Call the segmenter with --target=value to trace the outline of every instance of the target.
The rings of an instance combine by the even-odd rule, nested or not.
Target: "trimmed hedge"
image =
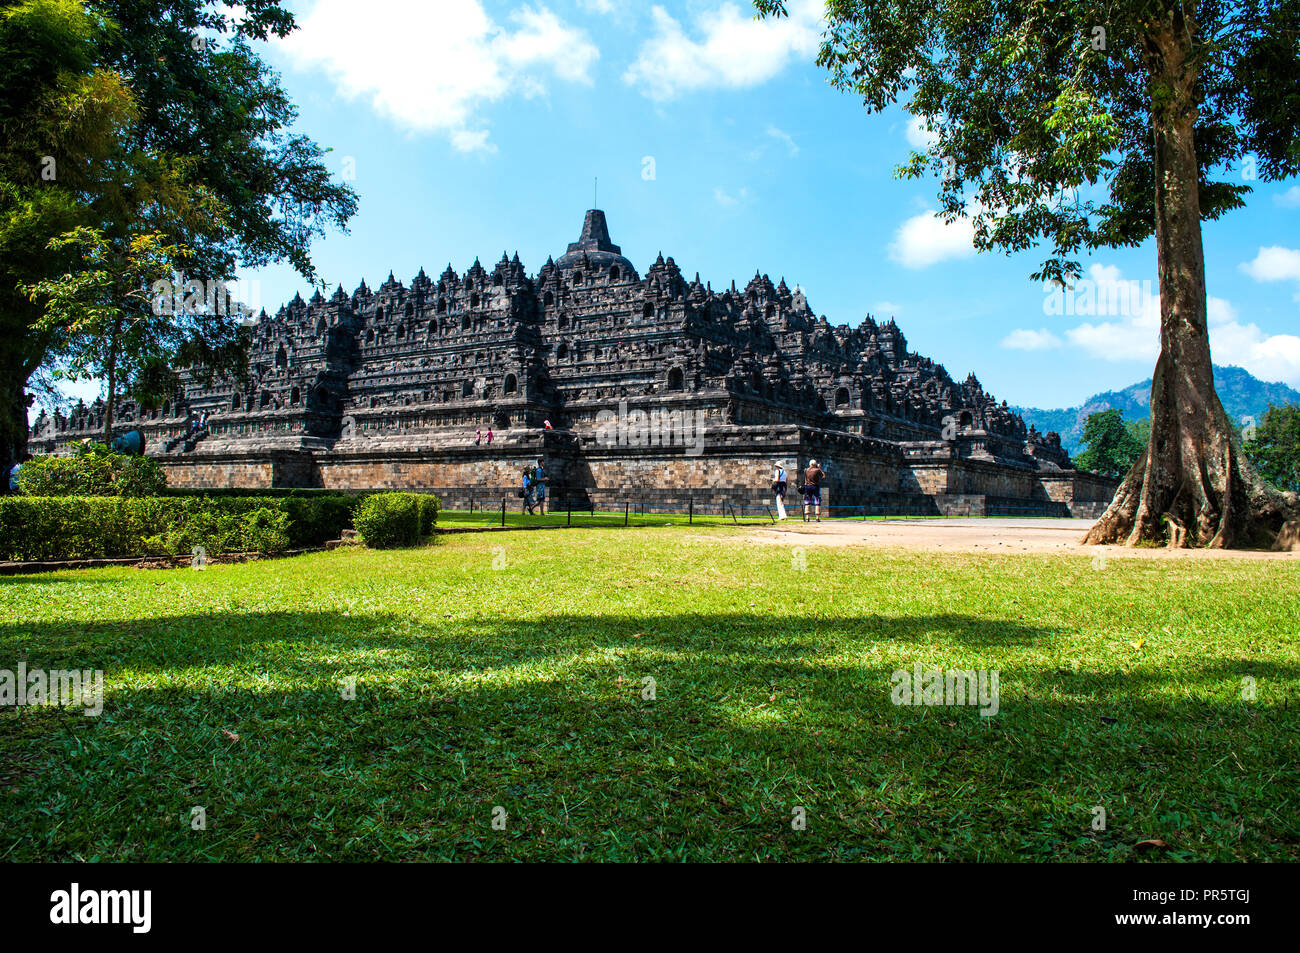
[[[371,494],[363,499],[354,517],[354,524],[366,545],[376,549],[417,544],[421,536],[429,535],[434,528],[440,503],[438,497],[427,494],[399,492]]]
[[[326,490],[257,490],[233,493],[220,491],[168,492],[166,496],[139,498],[108,496],[0,496],[0,560],[43,560],[188,555],[199,545],[210,555],[234,552],[274,552],[319,546],[355,525],[369,546],[411,545],[434,530],[440,502],[435,495],[412,493],[348,493]],[[355,522],[369,499],[386,498],[387,502],[372,504],[365,527]]]
[[[269,497],[276,498],[338,496],[358,500],[362,497],[384,491],[334,488],[308,487],[169,487],[159,495],[170,496],[251,497]]]
[[[353,527],[353,517],[363,497],[359,494],[327,489],[275,489],[253,488],[189,489],[168,489],[166,496],[180,499],[243,500],[274,500],[284,504],[289,515],[290,548],[303,548],[323,545],[326,541],[339,538],[341,531]]]
[[[290,513],[285,501],[269,499],[133,498],[106,496],[84,497],[17,497],[0,497],[0,560],[47,560],[191,554],[198,545],[209,555],[237,552],[277,553],[290,547]]]
[[[158,496],[165,490],[166,480],[160,465],[150,458],[116,453],[99,444],[82,445],[71,457],[41,456],[22,464],[17,481],[18,493],[34,497],[99,496],[144,497]]]
[[[360,498],[340,495],[305,496],[292,496],[281,499],[289,516],[290,544],[292,548],[302,548],[321,545],[326,541],[339,538],[342,530],[352,527],[356,512],[362,501]]]

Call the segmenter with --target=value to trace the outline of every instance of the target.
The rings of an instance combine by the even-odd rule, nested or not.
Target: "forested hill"
[[[1151,379],[1120,389],[1096,394],[1079,406],[1060,409],[1046,409],[1019,407],[1012,408],[1022,416],[1027,425],[1033,424],[1040,432],[1056,431],[1060,433],[1064,448],[1073,455],[1080,447],[1084,423],[1090,414],[1112,408],[1122,410],[1125,421],[1148,418]],[[1240,367],[1215,365],[1214,369],[1216,388],[1227,413],[1234,422],[1240,424],[1242,417],[1249,416],[1260,419],[1270,404],[1300,404],[1300,392],[1285,384],[1263,382]]]

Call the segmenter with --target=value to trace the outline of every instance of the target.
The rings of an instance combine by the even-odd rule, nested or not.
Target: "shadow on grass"
[[[208,612],[88,624],[10,622],[0,626],[0,664],[21,650],[48,667],[107,667],[130,664],[133,668],[178,670],[231,662],[274,647],[277,653],[299,648],[314,660],[322,649],[340,650],[399,649],[468,666],[554,657],[558,653],[622,646],[698,651],[716,654],[743,653],[774,659],[815,656],[831,645],[933,644],[985,650],[1041,644],[1059,637],[1060,631],[1010,620],[995,620],[953,613],[912,616],[858,615],[758,615],[747,613],[686,613],[644,616],[560,614],[537,620],[437,619],[396,612],[349,614],[337,611],[243,612],[222,606]]]
[[[540,621],[419,620],[402,615],[226,611],[86,626],[10,623],[0,626],[0,666],[105,668],[108,690],[104,716],[89,719],[63,709],[0,712],[0,860],[35,859],[812,859],[1131,859],[1139,840],[1159,836],[1171,845],[1161,857],[1297,859],[1300,835],[1293,797],[1300,716],[1295,707],[1235,702],[1230,691],[1244,673],[1266,682],[1300,677],[1296,664],[1189,658],[1177,668],[1072,672],[1043,655],[1060,633],[1031,625],[957,615],[821,617],[691,613],[641,617],[562,615]],[[908,707],[892,704],[890,672],[913,664],[1001,669],[1000,712],[983,719],[975,707]],[[194,832],[187,821],[194,806],[203,806],[211,827]],[[1098,804],[1110,814],[1106,831],[1090,827]],[[498,806],[510,817],[504,832],[490,825]],[[808,813],[805,830],[790,826],[796,807]]]

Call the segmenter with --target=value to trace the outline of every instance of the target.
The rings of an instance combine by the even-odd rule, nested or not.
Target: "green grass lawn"
[[[635,529],[462,535],[408,551],[343,550],[275,561],[167,571],[112,569],[0,578],[0,667],[104,668],[108,692],[100,718],[49,707],[0,710],[0,860],[503,859],[958,859],[963,860],[1300,859],[1300,563],[1275,561],[1113,559],[1097,570],[1086,558],[935,554],[895,551],[738,545],[750,529]],[[971,708],[894,706],[889,675],[916,664],[1000,671],[1000,713],[987,719]],[[191,808],[206,809],[207,829],[190,830]],[[1242,699],[1242,676],[1256,679],[1256,700]],[[792,830],[793,808],[805,808],[806,830]],[[353,677],[357,697],[345,701],[339,683]],[[1106,830],[1092,829],[1096,807],[1106,809]],[[656,698],[643,699],[644,678],[656,680]],[[492,828],[495,807],[506,812],[505,830]]]

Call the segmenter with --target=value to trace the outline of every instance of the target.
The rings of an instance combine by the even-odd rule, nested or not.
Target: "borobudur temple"
[[[757,274],[743,287],[720,291],[684,274],[672,258],[657,257],[642,276],[611,239],[603,211],[588,210],[579,239],[530,277],[517,255],[458,274],[450,266],[435,280],[421,270],[407,287],[390,275],[379,287],[294,299],[274,313],[257,316],[246,376],[207,387],[189,370],[174,398],[152,412],[122,401],[117,413],[121,429],[139,429],[174,486],[431,490],[449,506],[513,496],[523,465],[545,457],[556,500],[603,504],[629,500],[667,506],[698,502],[754,503],[766,497],[773,460],[793,471],[813,457],[830,465],[824,502],[910,512],[1095,516],[1105,507],[1115,483],[1074,469],[1055,433],[1039,434],[983,389],[974,375],[956,382],[939,363],[911,352],[897,323],[866,318],[859,326],[833,325],[813,311],[803,290]],[[34,453],[64,450],[75,440],[99,437],[104,407],[99,402],[37,419],[30,444]]]

